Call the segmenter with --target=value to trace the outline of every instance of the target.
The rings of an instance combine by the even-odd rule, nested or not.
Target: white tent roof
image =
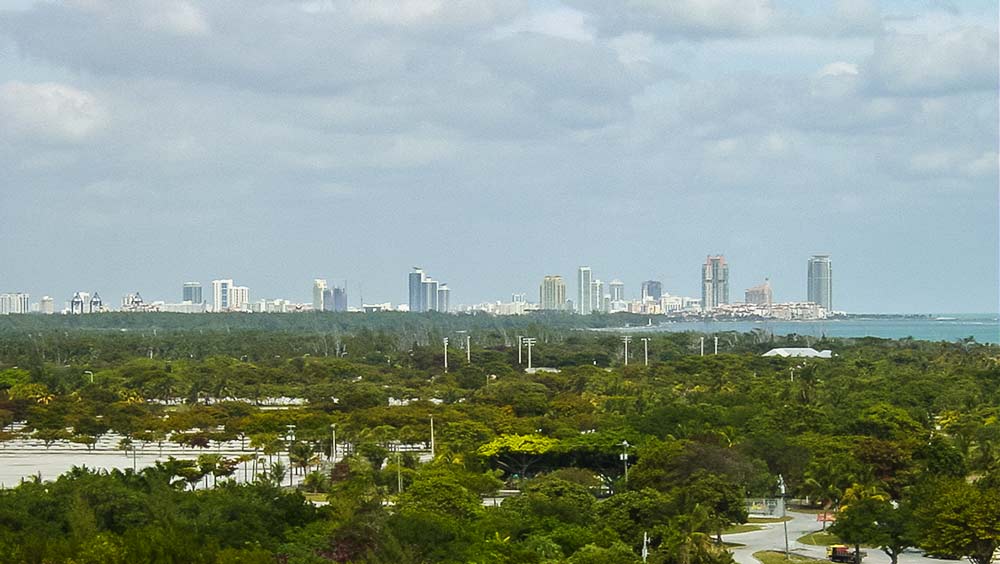
[[[769,358],[769,356],[792,357],[821,358],[832,358],[832,353],[830,350],[818,351],[812,348],[806,347],[796,347],[792,348],[775,348],[761,355]]]

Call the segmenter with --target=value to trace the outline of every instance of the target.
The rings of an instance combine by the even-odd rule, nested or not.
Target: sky
[[[998,8],[992,1],[882,0],[581,0],[521,2],[517,0],[253,0],[81,0],[46,2],[0,0],[0,292],[24,291],[66,302],[75,291],[99,291],[107,304],[137,290],[148,300],[180,301],[182,282],[230,278],[251,288],[251,297],[309,301],[314,277],[348,284],[351,303],[406,302],[406,274],[415,265],[452,288],[452,303],[508,300],[514,291],[536,299],[543,275],[562,274],[573,296],[577,266],[592,266],[595,278],[624,280],[627,296],[637,297],[641,280],[658,279],[670,294],[700,296],[700,266],[708,254],[724,254],[730,265],[732,299],[769,277],[777,301],[805,300],[807,259],[814,253],[832,254],[835,309],[857,312],[996,312],[998,308]]]

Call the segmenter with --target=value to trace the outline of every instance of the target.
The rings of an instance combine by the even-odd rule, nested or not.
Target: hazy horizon
[[[414,264],[452,288],[452,304],[504,300],[521,291],[535,302],[543,275],[561,274],[573,298],[577,266],[591,266],[596,280],[623,279],[628,297],[636,297],[642,280],[660,280],[670,294],[700,297],[700,266],[708,254],[724,254],[730,266],[730,301],[742,301],[743,290],[770,278],[776,301],[802,301],[806,294],[806,262],[813,253],[833,256],[833,309],[855,312],[988,313],[1000,310],[998,187],[997,3],[992,1],[905,0],[820,2],[713,0],[611,4],[586,0],[532,2],[407,0],[400,2],[197,2],[173,0],[33,2],[0,1],[0,195],[0,290],[53,296],[58,307],[76,291],[99,291],[107,305],[136,290],[148,299],[180,300],[182,283],[200,280],[210,301],[210,280],[229,277],[251,289],[251,296],[309,301],[314,277],[348,284],[351,306],[358,304],[360,283],[366,303],[407,301],[406,275]]]

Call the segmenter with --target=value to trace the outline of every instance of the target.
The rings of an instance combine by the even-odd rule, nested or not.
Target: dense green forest
[[[845,542],[881,547],[892,555],[911,545],[942,556],[968,556],[978,564],[989,564],[1000,538],[1000,351],[995,345],[868,339],[808,340],[808,345],[835,351],[834,359],[760,357],[773,346],[805,346],[807,339],[755,333],[719,335],[721,355],[699,356],[701,334],[647,333],[650,363],[643,363],[643,344],[635,336],[626,367],[620,333],[587,331],[583,325],[623,325],[623,318],[578,322],[571,315],[508,320],[486,316],[406,315],[192,316],[141,315],[0,319],[0,443],[28,435],[52,445],[65,440],[88,446],[112,432],[129,444],[181,443],[191,448],[191,459],[168,459],[146,469],[104,472],[78,468],[52,482],[29,481],[0,493],[0,562],[141,562],[574,563],[639,562],[644,532],[650,536],[649,563],[726,564],[733,559],[718,539],[721,530],[747,519],[743,498],[777,496],[780,475],[792,496],[840,512],[834,530]],[[221,441],[242,441],[260,469],[246,485],[230,480],[239,461],[212,453]],[[551,369],[527,373],[519,359],[517,336],[534,336],[533,365]],[[333,465],[328,459],[334,428],[347,456]],[[495,508],[481,502],[501,490],[520,491]],[[305,400],[278,410],[261,404],[277,396]],[[305,478],[295,489],[285,485],[289,472]],[[449,337],[449,370],[445,372],[443,338]],[[434,457],[430,457],[430,418],[434,418]],[[329,501],[317,507],[306,498]]]

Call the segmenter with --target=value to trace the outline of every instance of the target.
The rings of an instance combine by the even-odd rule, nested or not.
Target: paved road
[[[723,536],[724,541],[745,545],[733,549],[734,558],[740,564],[760,564],[751,554],[764,550],[784,551],[784,530],[782,523],[762,524],[762,530]],[[816,521],[816,515],[791,512],[787,514],[793,519],[787,522],[788,528],[789,549],[791,553],[814,558],[825,559],[825,547],[802,544],[796,541],[799,537],[822,528],[822,524]],[[941,560],[925,557],[919,551],[911,550],[899,556],[899,564],[943,564],[950,561]],[[863,564],[890,564],[890,558],[881,550],[869,548]]]

